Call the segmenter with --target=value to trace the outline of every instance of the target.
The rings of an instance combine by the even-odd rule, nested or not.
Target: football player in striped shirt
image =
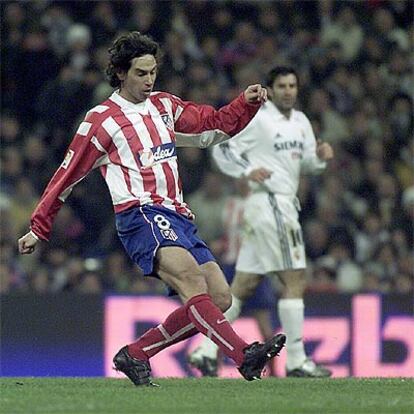
[[[126,250],[134,262],[139,265],[145,275],[158,277],[180,296],[183,305],[168,316],[162,324],[149,330],[136,341],[123,347],[114,357],[115,368],[128,376],[135,385],[152,385],[149,359],[166,347],[200,332],[212,339],[237,365],[242,376],[248,380],[258,379],[267,361],[279,353],[285,342],[285,335],[279,334],[264,343],[246,344],[235,332],[222,313],[231,305],[231,297],[229,287],[219,267],[207,246],[197,235],[191,211],[184,201],[178,170],[176,146],[192,146],[205,147],[225,140],[241,131],[252,119],[266,99],[267,91],[260,84],[250,86],[229,104],[217,110],[210,106],[185,101],[169,93],[153,91],[158,69],[160,50],[159,45],[150,38],[137,32],[131,32],[116,39],[110,49],[110,59],[107,70],[110,83],[116,89],[109,98],[89,111],[77,131],[62,163],[48,184],[31,218],[31,230],[18,241],[20,254],[32,253],[40,240],[48,241],[54,218],[74,187],[93,169],[98,168],[106,181],[114,206],[117,232]]]

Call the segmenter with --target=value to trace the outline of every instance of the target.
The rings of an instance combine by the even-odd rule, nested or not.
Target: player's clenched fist
[[[328,143],[320,141],[322,140],[317,140],[316,155],[317,153],[318,158],[322,160],[323,161],[327,161],[333,158],[334,156],[334,152],[332,146]]]
[[[23,236],[18,240],[18,246],[20,255],[21,254],[30,254],[34,252],[36,244],[37,244],[38,240],[31,232],[28,232],[27,234]]]
[[[248,103],[259,103],[257,102],[264,103],[267,99],[267,90],[259,84],[254,84],[256,85],[251,85],[247,87],[244,93],[245,98]]]

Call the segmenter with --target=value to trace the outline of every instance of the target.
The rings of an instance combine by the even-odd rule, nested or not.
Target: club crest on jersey
[[[161,114],[161,117],[165,125],[169,130],[173,131],[173,122],[169,115],[169,114],[165,113],[167,114]]]
[[[64,159],[61,165],[62,168],[67,169],[69,165],[69,164],[72,159],[74,155],[74,151],[70,149],[69,149],[66,154]]]
[[[143,169],[151,168],[155,164],[164,162],[175,157],[176,157],[176,148],[174,143],[167,143],[154,147],[150,148],[146,148],[139,152],[138,157]]]

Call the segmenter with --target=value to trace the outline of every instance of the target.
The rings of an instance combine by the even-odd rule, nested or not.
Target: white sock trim
[[[190,323],[179,330],[172,335],[169,335],[168,333],[162,325],[157,326],[157,327],[163,335],[165,338],[165,340],[160,341],[143,348],[144,353],[145,352],[164,345],[178,338],[182,335],[186,333],[195,327],[193,323]]]
[[[218,348],[217,344],[212,341],[208,336],[205,336],[199,347],[198,347],[196,352],[199,357],[204,356],[212,359],[216,359],[217,357]],[[230,308],[223,314],[229,322],[232,322],[238,318],[241,312],[243,301],[233,295],[232,296],[232,304]]]
[[[237,296],[232,295],[232,304],[230,308],[224,313],[224,315],[229,322],[234,322],[240,315],[243,303],[243,301],[236,297]]]
[[[206,329],[207,329],[207,333],[205,334],[208,338],[212,338],[214,336],[225,346],[232,351],[234,350],[234,347],[229,343],[210,325],[208,323],[206,320],[204,320],[194,305],[192,305],[188,308],[193,315],[196,320]]]
[[[289,298],[287,299],[280,299],[278,302],[278,308],[281,309],[291,309],[304,308],[304,300],[301,298]]]

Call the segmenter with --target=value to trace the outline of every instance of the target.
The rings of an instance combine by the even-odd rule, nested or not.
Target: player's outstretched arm
[[[195,135],[205,133],[210,135],[200,147],[204,147],[215,144],[231,137],[237,134],[245,128],[251,121],[267,98],[267,91],[259,84],[247,86],[246,90],[231,102],[217,110],[213,107],[209,105],[202,105],[187,101],[184,101],[177,97],[173,97],[173,107],[176,108],[174,113],[175,125],[175,133],[179,141],[179,146],[187,146],[183,140],[187,138],[191,140]],[[214,140],[213,134],[227,135]],[[195,146],[192,141],[188,146]]]
[[[267,101],[267,90],[259,84],[254,84],[256,85],[252,85],[248,86],[244,92],[244,96],[246,100],[249,104],[263,103]]]
[[[30,230],[28,233],[21,237],[18,241],[18,249],[20,254],[29,254],[33,253],[36,247],[38,240]]]

